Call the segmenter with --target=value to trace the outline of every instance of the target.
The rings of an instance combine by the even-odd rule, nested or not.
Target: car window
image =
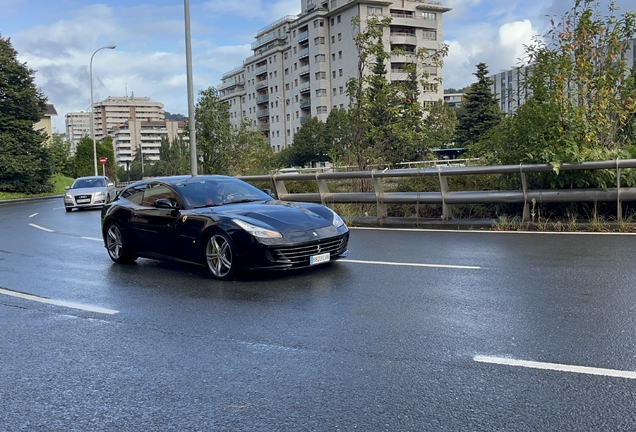
[[[142,202],[142,206],[152,207],[157,199],[169,199],[173,206],[177,205],[178,202],[176,194],[168,187],[166,185],[154,183],[149,185],[145,190]]]
[[[120,197],[139,205],[141,205],[143,199],[143,195],[146,185],[145,184],[125,189],[121,192]]]

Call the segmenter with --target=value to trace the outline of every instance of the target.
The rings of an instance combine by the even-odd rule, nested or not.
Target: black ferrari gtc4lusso
[[[341,217],[328,207],[318,204],[280,201],[248,183],[236,178],[216,175],[149,178],[129,185],[118,194],[117,199],[103,208],[101,216],[103,239],[110,258],[117,263],[133,262],[139,257],[177,260],[206,265],[214,278],[226,280],[234,278],[240,270],[280,270],[318,265],[348,256],[348,244],[349,230]]]

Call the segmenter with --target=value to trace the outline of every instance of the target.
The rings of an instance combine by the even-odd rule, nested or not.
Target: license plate
[[[330,253],[325,253],[317,255],[311,256],[310,257],[310,265],[321,264],[319,263],[329,262],[330,260]]]
[[[77,203],[79,204],[86,203],[90,203],[90,199],[77,199]]]

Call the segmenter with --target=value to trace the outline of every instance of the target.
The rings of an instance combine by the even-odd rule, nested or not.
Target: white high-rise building
[[[384,39],[387,51],[394,47],[411,53],[423,47],[433,53],[442,46],[442,15],[450,9],[435,1],[413,0],[301,0],[302,12],[297,16],[284,17],[259,31],[252,46],[253,55],[245,59],[242,66],[224,74],[218,90],[221,100],[229,103],[231,120],[236,126],[245,118],[250,118],[267,137],[275,152],[292,144],[294,135],[309,118],[314,116],[325,122],[330,111],[335,108],[348,108],[349,101],[345,89],[347,80],[358,73],[358,53],[354,42],[355,30],[351,24],[352,17],[359,17],[362,24],[371,16],[392,18],[390,28],[385,30]],[[408,79],[402,65],[413,61],[408,55],[392,55],[387,66],[387,77],[392,81]],[[430,86],[421,89],[420,102],[425,103],[443,99],[443,86]],[[442,68],[428,66],[429,79],[442,78]]]
[[[65,131],[66,138],[71,144],[71,154],[73,155],[76,153],[77,145],[80,139],[85,136],[90,136],[90,112],[79,111],[81,112],[70,112],[65,115]]]
[[[112,130],[114,151],[116,163],[120,166],[124,166],[128,168],[140,148],[143,153],[145,161],[155,162],[160,159],[160,150],[162,137],[167,138],[171,143],[183,133],[185,122],[181,121],[162,120],[160,121],[139,120],[130,120]]]

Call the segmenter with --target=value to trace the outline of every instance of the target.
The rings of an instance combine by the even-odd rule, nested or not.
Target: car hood
[[[272,228],[282,232],[313,230],[325,227],[332,226],[333,217],[331,211],[324,207],[313,204],[305,203],[295,203],[283,201],[271,200],[273,201],[247,203],[243,204],[227,204],[221,207],[216,207],[215,211],[231,217],[236,217],[252,223],[264,224]]]
[[[95,187],[91,188],[78,188],[70,189],[66,191],[67,194],[78,195],[91,195],[95,194],[99,192],[103,192],[105,193],[107,192],[107,188],[101,187]]]

